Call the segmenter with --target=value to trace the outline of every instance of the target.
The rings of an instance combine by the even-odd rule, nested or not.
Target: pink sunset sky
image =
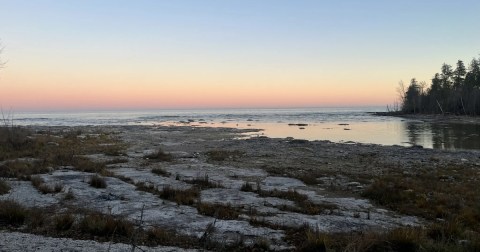
[[[0,71],[0,107],[17,111],[50,110],[198,108],[253,108],[336,106],[385,106],[397,100],[396,88],[399,81],[407,82],[414,77],[427,83],[443,62],[454,64],[459,58],[467,62],[480,51],[480,34],[471,31],[479,22],[480,3],[469,1],[469,5],[478,8],[465,8],[451,1],[436,1],[434,6],[416,1],[387,2],[381,1],[251,1],[48,1],[20,1],[0,1],[0,37],[3,48],[0,58],[6,64]]]

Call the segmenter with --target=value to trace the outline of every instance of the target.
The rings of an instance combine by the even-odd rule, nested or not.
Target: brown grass
[[[173,155],[172,155],[169,153],[164,152],[162,149],[158,149],[156,152],[149,154],[145,155],[144,158],[151,160],[158,161],[169,162],[173,161]]]
[[[450,221],[459,220],[467,227],[480,233],[480,226],[476,225],[480,222],[480,189],[473,180],[476,176],[475,171],[470,169],[456,166],[437,169],[420,170],[415,176],[406,176],[402,174],[392,174],[376,179],[361,195],[368,198],[381,205],[402,213],[412,215],[419,216],[431,220],[435,220],[439,218]]]
[[[1,179],[0,180],[0,195],[1,195],[5,194],[9,192],[11,188],[7,182]]]
[[[131,222],[121,219],[114,218],[113,216],[94,213],[83,217],[79,224],[79,229],[83,232],[93,236],[111,237],[113,234],[121,236],[130,237],[134,230],[134,226]]]
[[[0,221],[10,225],[19,225],[23,224],[28,215],[28,210],[16,202],[11,200],[3,200],[5,201],[0,201]]]
[[[197,187],[198,187],[203,190],[203,189],[214,188],[223,188],[223,186],[219,183],[210,181],[209,178],[208,174],[203,175],[205,176],[200,176],[190,180],[183,180],[184,182],[195,185]]]
[[[202,202],[203,203],[198,203],[196,206],[199,213],[203,215],[210,216],[220,219],[229,220],[236,220],[240,214],[240,212],[238,211],[229,204],[228,205],[204,203]]]
[[[282,210],[314,215],[325,213],[326,211],[330,212],[337,208],[337,206],[333,204],[327,203],[320,204],[310,201],[306,195],[301,194],[294,190],[280,191],[275,189],[270,191],[261,189],[260,185],[258,182],[255,190],[252,185],[247,182],[241,187],[241,191],[253,192],[257,193],[260,197],[273,197],[285,199],[295,202],[295,206],[291,206],[283,205],[279,207]]]
[[[159,190],[151,184],[142,182],[136,184],[137,190],[145,191],[151,193],[155,194],[161,198],[167,200],[175,202],[181,205],[192,205],[196,203],[200,194],[200,189],[193,187],[189,189],[184,190],[174,189],[169,186],[165,186],[162,190]]]
[[[107,186],[107,184],[105,178],[101,177],[96,174],[92,176],[91,177],[89,182],[90,186],[97,188],[106,188]]]
[[[40,192],[44,194],[54,193],[58,193],[62,191],[63,187],[64,186],[60,183],[56,183],[53,187],[49,185],[46,184],[44,180],[40,176],[36,175],[31,177],[30,180],[33,186]]]
[[[164,169],[160,167],[155,167],[157,168],[154,168],[150,171],[153,173],[160,176],[166,176],[166,177],[170,176],[170,173],[165,170]]]
[[[11,178],[15,178],[23,180],[29,180],[30,175],[47,173],[48,171],[47,167],[43,166],[40,162],[30,162],[18,160],[8,161],[5,163],[0,165],[0,177]]]
[[[56,215],[53,222],[56,230],[58,231],[62,231],[69,230],[73,225],[75,221],[75,217],[73,214],[67,213],[68,214],[64,214]]]

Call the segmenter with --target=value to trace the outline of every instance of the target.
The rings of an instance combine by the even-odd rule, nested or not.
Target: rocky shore
[[[96,173],[70,164],[52,167],[37,175],[46,186],[62,185],[58,192],[42,192],[30,181],[14,177],[2,178],[10,189],[0,196],[0,200],[12,200],[28,208],[43,208],[59,214],[74,210],[74,224],[81,219],[78,209],[119,217],[136,224],[136,230],[146,230],[150,228],[161,228],[201,242],[191,246],[155,246],[125,241],[105,238],[103,243],[84,241],[85,237],[68,237],[67,232],[51,235],[62,239],[62,246],[55,246],[59,238],[40,238],[49,234],[36,231],[29,232],[26,227],[4,225],[0,234],[0,247],[5,251],[62,251],[87,246],[99,251],[126,251],[135,246],[140,251],[161,251],[182,250],[187,248],[220,250],[238,244],[245,247],[282,251],[298,250],[299,246],[291,232],[307,227],[321,233],[383,232],[404,227],[425,227],[442,218],[400,208],[378,196],[372,196],[372,189],[381,181],[411,181],[401,188],[402,195],[415,195],[415,200],[436,196],[437,192],[412,183],[416,178],[431,177],[435,182],[450,186],[455,183],[477,183],[480,178],[480,153],[476,151],[450,151],[427,149],[416,147],[385,146],[354,143],[335,143],[327,141],[309,141],[298,139],[272,139],[264,137],[243,138],[244,130],[225,128],[210,128],[183,126],[106,126],[102,127],[34,127],[29,129],[38,137],[46,132],[76,132],[76,139],[84,142],[91,138],[105,135],[121,142],[124,149],[116,153],[90,152],[83,156],[96,163],[106,164],[105,171],[97,172],[106,186],[91,186],[91,177]],[[192,199],[178,198],[186,192],[192,192]],[[175,197],[166,196],[167,192],[177,192]],[[0,161],[3,168],[11,160]],[[215,246],[206,246],[205,240],[211,241]],[[49,145],[63,144],[52,140]]]

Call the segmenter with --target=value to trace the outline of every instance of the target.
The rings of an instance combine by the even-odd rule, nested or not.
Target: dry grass
[[[165,170],[164,169],[160,167],[155,167],[157,168],[154,168],[150,171],[153,173],[160,176],[164,176],[166,177],[170,176],[170,173]]]
[[[22,152],[22,149],[27,148],[32,145],[32,141],[29,138],[31,132],[24,128],[11,125],[12,126],[0,126],[0,161],[1,161],[17,157],[14,152],[18,151]]]
[[[156,195],[163,199],[175,202],[181,205],[193,205],[197,202],[200,195],[200,189],[193,187],[189,189],[184,190],[174,189],[169,186],[165,186],[162,190],[159,190],[151,184],[142,182],[136,184],[137,190],[145,191]]]
[[[172,155],[169,153],[164,152],[162,149],[158,149],[156,152],[149,154],[145,155],[144,158],[151,160],[158,161],[169,162],[173,161],[173,155]]]
[[[242,191],[249,192],[254,192],[254,188],[251,183],[247,182],[245,182],[242,186],[240,190]]]
[[[199,213],[203,215],[210,216],[214,217],[218,219],[231,220],[236,220],[241,213],[231,206],[230,204],[226,205],[216,204],[202,203],[198,203],[196,206]]]
[[[28,210],[16,202],[11,200],[6,200],[4,201],[0,201],[0,222],[3,222],[10,225],[19,225],[23,224],[28,215]]]
[[[39,176],[38,175],[36,176],[32,176],[30,179],[31,182],[34,187],[40,192],[44,194],[54,193],[58,193],[62,191],[63,189],[63,185],[60,183],[56,183],[53,187],[49,185],[47,185],[43,179]]]
[[[15,178],[23,180],[29,180],[30,175],[47,173],[49,170],[45,166],[38,162],[31,162],[19,160],[15,160],[13,161],[8,161],[0,165],[0,177],[11,178]]]
[[[96,173],[100,173],[106,170],[106,166],[105,163],[101,162],[96,162],[92,161],[88,158],[78,156],[80,157],[74,157],[71,163],[76,169],[77,170],[85,172]]]
[[[113,216],[100,214],[98,213],[93,213],[83,217],[79,224],[79,229],[84,233],[94,236],[110,237],[115,234],[116,235],[127,237],[131,237],[133,233],[134,229],[134,225],[130,222],[122,219],[114,218]]]
[[[210,181],[209,178],[208,174],[203,175],[205,176],[200,176],[190,180],[182,180],[187,183],[192,184],[201,189],[201,190],[211,188],[223,188],[223,186],[219,183]]]
[[[68,214],[64,214],[56,215],[53,220],[53,221],[56,231],[65,231],[71,229],[75,221],[75,217],[73,214],[67,213]]]
[[[179,204],[184,205],[192,205],[197,202],[199,195],[200,197],[200,192],[201,191],[196,188],[192,187],[191,189],[183,190],[178,190],[167,186],[162,189],[164,190],[159,191],[158,196],[163,199],[173,201]]]
[[[11,188],[7,182],[1,179],[0,180],[0,195],[1,195],[5,194],[9,192]]]
[[[270,191],[261,189],[259,182],[254,190],[253,186],[250,183],[246,182],[241,188],[242,191],[253,192],[257,193],[260,197],[274,197],[278,198],[285,199],[295,202],[295,206],[289,206],[285,205],[278,207],[282,210],[314,215],[325,213],[327,211],[329,213],[335,209],[337,209],[336,205],[328,203],[318,204],[310,201],[306,195],[301,194],[294,190],[280,191],[275,189]]]
[[[480,232],[480,197],[480,188],[475,184],[476,171],[465,167],[454,166],[437,169],[420,169],[417,174],[410,176],[406,176],[402,174],[392,174],[378,178],[363,192],[362,196],[368,198],[381,205],[402,213],[412,215],[419,216],[431,220],[441,219],[449,221],[459,220],[464,224],[466,228],[472,228],[475,232]]]
[[[92,176],[91,177],[89,182],[90,186],[97,188],[106,188],[107,186],[107,184],[105,178],[101,177],[96,174]]]

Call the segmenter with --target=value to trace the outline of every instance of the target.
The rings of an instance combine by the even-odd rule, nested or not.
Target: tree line
[[[414,77],[410,82],[407,88],[401,81],[398,89],[400,96],[401,112],[409,114],[423,113],[424,114],[450,114],[475,116],[480,115],[480,58],[474,58],[470,63],[467,68],[462,60],[458,60],[456,64],[455,69],[450,65],[444,63],[441,67],[440,72],[434,75],[429,86],[424,82],[418,82]]]

